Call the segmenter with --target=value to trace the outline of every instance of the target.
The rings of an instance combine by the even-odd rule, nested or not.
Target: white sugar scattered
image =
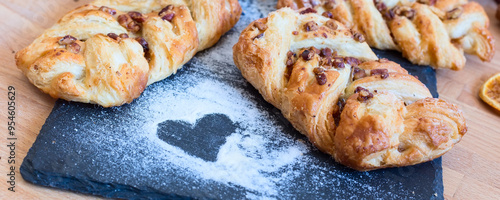
[[[249,97],[243,96],[242,91],[215,80],[205,80],[187,89],[185,93],[167,94],[162,94],[160,98],[154,99],[149,108],[155,116],[150,117],[155,120],[144,127],[148,134],[149,140],[155,141],[165,151],[160,151],[171,164],[181,167],[193,173],[198,177],[228,184],[235,184],[253,191],[257,191],[263,195],[278,195],[276,184],[283,178],[292,178],[290,177],[274,177],[268,174],[277,172],[285,166],[298,162],[301,156],[308,151],[304,144],[295,142],[273,125],[264,112],[258,109],[255,102],[251,101]],[[181,120],[193,124],[204,115],[218,113],[228,116],[235,123],[242,127],[225,139],[226,143],[222,145],[218,153],[216,162],[208,162],[202,159],[190,155],[179,148],[166,143],[158,138],[157,133],[158,124],[167,120]],[[266,151],[266,147],[273,144],[277,147],[271,151]],[[278,147],[277,143],[284,144]],[[273,135],[278,137],[266,136]]]

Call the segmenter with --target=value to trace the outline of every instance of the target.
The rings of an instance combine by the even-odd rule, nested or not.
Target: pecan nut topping
[[[118,20],[119,24],[128,30],[132,32],[136,32],[140,31],[141,27],[138,23],[133,20],[129,15],[124,14],[119,16],[118,15]]]
[[[139,23],[141,23],[145,22],[146,19],[144,15],[143,16],[140,12],[132,11],[127,13],[129,14],[128,15],[135,21]]]
[[[323,11],[322,16],[332,19],[333,19],[333,14],[331,12],[327,11],[325,12],[324,13]]]
[[[161,10],[158,14],[161,18],[161,19],[169,22],[173,22],[172,21],[175,16],[174,6],[173,5],[169,5],[167,6]]]
[[[332,20],[327,21],[325,24],[325,26],[333,30],[337,30],[338,26],[335,20],[332,19]]]
[[[77,39],[74,37],[70,35],[67,35],[63,37],[58,41],[58,44],[63,45],[65,45],[65,48],[69,51],[76,54],[80,53],[81,47],[77,42],[76,44]]]
[[[354,67],[353,70],[353,81],[366,77],[367,75],[364,69],[358,68],[359,67]]]
[[[107,36],[115,40],[117,40],[119,37],[120,36],[114,33],[108,33]]]
[[[142,46],[145,53],[149,51],[149,45],[148,43],[144,38],[140,37],[135,39],[137,40],[135,41],[140,42],[138,43]]]
[[[287,67],[291,67],[295,64],[296,60],[296,54],[291,51],[290,50],[287,54],[287,58],[286,65]]]
[[[387,69],[373,69],[372,71],[371,69],[371,73],[372,77],[374,75],[380,75],[382,79],[385,79],[389,77],[389,73]]]
[[[307,32],[311,31],[315,31],[319,29],[317,28],[319,28],[317,23],[313,21],[311,21],[307,22],[304,26],[304,27],[306,31]]]
[[[312,51],[307,49],[303,51],[301,55],[304,60],[307,61],[311,60],[315,55],[315,51]]]
[[[353,39],[357,41],[358,42],[362,43],[365,42],[365,37],[363,36],[364,35],[358,32],[354,32],[353,35]]]
[[[308,8],[300,12],[300,14],[317,13],[318,12],[314,9],[309,7]]]
[[[325,85],[327,82],[327,78],[325,73],[321,73],[319,74],[315,74],[316,79],[318,84],[321,85]]]
[[[74,37],[70,35],[66,35],[57,42],[61,45],[66,45],[71,44],[75,42],[76,42],[77,39]]]
[[[373,93],[369,92],[370,91],[362,87],[358,86],[354,92],[359,94],[357,98],[359,100],[357,101],[365,102],[370,99],[374,97]]]
[[[108,13],[111,15],[115,15],[116,14],[116,10],[113,9],[105,6],[101,6],[99,9],[100,11]]]

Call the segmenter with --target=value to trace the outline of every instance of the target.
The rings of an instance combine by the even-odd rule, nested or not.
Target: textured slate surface
[[[232,45],[236,42],[240,32],[250,22],[265,15],[275,7],[275,1],[248,1],[240,1],[244,9],[244,14],[236,27],[223,37],[216,46],[198,55],[174,76],[148,87],[142,96],[131,104],[117,108],[105,109],[97,106],[63,101],[58,101],[21,166],[21,173],[24,179],[35,184],[114,198],[182,199],[186,198],[209,199],[258,199],[263,198],[296,199],[443,199],[442,170],[440,159],[414,166],[365,172],[357,172],[337,164],[328,156],[318,151],[283,118],[278,110],[264,101],[259,93],[244,80],[232,62]],[[418,76],[437,97],[435,71],[429,67],[416,66],[409,63],[396,52],[375,51],[378,55],[400,63],[412,74]]]

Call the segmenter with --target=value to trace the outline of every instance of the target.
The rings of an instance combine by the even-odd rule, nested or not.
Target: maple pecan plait
[[[277,7],[289,7],[295,9],[312,8],[319,13],[342,22],[365,36],[369,45],[379,49],[397,50],[402,52],[404,57],[416,64],[433,66],[435,68],[446,68],[454,70],[461,70],[465,65],[466,59],[463,52],[475,55],[484,61],[491,61],[495,51],[493,37],[488,30],[489,20],[484,10],[478,3],[464,0],[333,0],[279,0]]]
[[[141,95],[146,86],[163,79],[174,73],[188,61],[198,52],[215,44],[223,34],[233,27],[239,19],[242,10],[237,0],[98,0],[69,12],[54,26],[47,30],[30,45],[16,54],[17,65],[34,85],[53,97],[74,101],[99,104],[105,107],[118,106],[130,102]]]
[[[451,149],[468,130],[461,110],[456,106],[441,99],[433,98],[426,86],[396,63],[383,59],[378,59],[361,35],[332,19],[313,13],[299,13],[287,8],[270,13],[267,18],[259,19],[250,24],[241,34],[238,42],[233,48],[234,61],[244,77],[261,93],[266,100],[281,110],[283,115],[320,150],[333,156],[338,162],[358,170],[370,170],[382,168],[411,165],[435,159]]]

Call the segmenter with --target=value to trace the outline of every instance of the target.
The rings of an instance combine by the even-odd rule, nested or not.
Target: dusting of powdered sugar
[[[307,152],[307,147],[302,143],[297,143],[275,126],[266,114],[257,108],[255,102],[244,96],[244,91],[234,88],[216,80],[203,80],[186,89],[184,93],[176,93],[175,87],[164,93],[157,91],[160,95],[152,98],[148,108],[153,120],[146,124],[144,129],[149,140],[154,142],[153,148],[159,147],[163,149],[157,156],[162,156],[172,165],[183,168],[200,178],[212,180],[228,184],[235,184],[266,195],[278,195],[276,183],[282,181],[282,176],[274,177],[265,174],[276,173],[285,166],[298,162],[301,156]],[[167,120],[180,120],[193,124],[205,115],[216,113],[225,114],[234,122],[240,126],[238,130],[226,138],[226,143],[222,145],[218,153],[216,162],[208,162],[204,160],[190,155],[179,148],[168,144],[157,137],[158,124]],[[276,148],[269,152],[266,147],[274,144]]]

